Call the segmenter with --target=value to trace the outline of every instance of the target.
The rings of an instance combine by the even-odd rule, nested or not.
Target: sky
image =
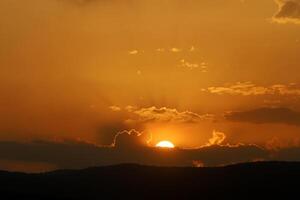
[[[0,0],[0,169],[28,171],[36,171],[60,168],[76,168],[125,162],[137,162],[142,164],[211,166],[258,160],[299,160],[300,142],[300,0],[26,0]],[[161,140],[171,141],[177,149],[161,152],[154,146]]]

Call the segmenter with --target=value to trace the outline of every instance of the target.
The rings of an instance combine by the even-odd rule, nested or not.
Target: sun
[[[155,147],[166,148],[174,148],[175,147],[173,143],[169,141],[161,141],[155,145],[157,146]]]

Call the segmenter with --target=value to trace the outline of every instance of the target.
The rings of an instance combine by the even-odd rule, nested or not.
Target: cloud
[[[115,147],[105,147],[79,142],[48,142],[42,141],[29,143],[7,142],[0,142],[0,160],[6,160],[7,166],[9,161],[13,162],[17,161],[31,163],[42,163],[46,166],[54,166],[59,169],[64,168],[74,169],[95,166],[111,165],[123,163],[137,163],[147,165],[170,166],[195,166],[195,161],[201,161],[201,166],[213,166],[224,165],[234,163],[251,161],[255,159],[268,159],[269,154],[266,150],[253,145],[222,146],[216,145],[194,149],[182,149],[178,148],[166,150],[143,145],[139,142],[144,142],[142,134],[134,130],[121,132],[117,135]],[[42,171],[40,166],[38,170]]]
[[[277,137],[273,137],[265,143],[265,148],[269,149],[270,150],[277,151],[281,149],[287,148],[298,147],[300,146],[300,140],[297,138],[293,138],[288,140],[284,140],[280,139]]]
[[[251,96],[264,95],[289,95],[300,96],[300,89],[299,85],[294,83],[288,84],[276,84],[269,86],[259,86],[251,82],[238,82],[234,84],[226,84],[225,86],[211,87],[201,90],[204,91],[209,92],[213,94],[224,95],[224,94],[235,95]]]
[[[250,162],[258,159],[269,160],[270,153],[265,149],[258,147],[260,146],[248,144],[248,145],[243,144],[238,145],[215,145],[203,147],[198,149],[190,150],[191,151],[186,150],[186,155],[191,157],[191,159],[195,161],[200,160],[203,166],[218,166],[231,164],[245,162]],[[300,160],[300,155],[299,158]]]
[[[110,106],[109,108],[113,111],[117,112],[122,110],[121,109],[121,108],[117,106]]]
[[[137,50],[132,50],[128,52],[130,55],[135,55],[139,53],[139,51]]]
[[[236,112],[232,112],[226,115],[225,116],[226,119],[231,121],[242,122],[246,122],[259,124],[268,123],[282,123],[292,125],[300,126],[300,112],[294,111],[288,108],[258,108],[260,109],[256,109],[247,111]]]
[[[185,67],[192,70],[198,68],[199,68],[199,64],[195,63],[190,63],[187,61],[183,59],[179,62],[181,62],[181,67]]]
[[[199,64],[195,63],[191,63],[185,60],[186,59],[181,59],[183,60],[180,60],[180,67],[183,67],[191,70],[195,69],[199,69],[198,68],[202,70],[202,72],[206,72],[207,67],[207,63],[203,62]]]
[[[273,20],[274,21],[280,23],[293,23],[300,24],[300,0],[276,0],[274,1],[278,4],[279,8],[278,12],[274,15]]]
[[[114,143],[115,138],[118,133],[123,130],[129,130],[133,127],[128,126],[128,124],[118,121],[113,121],[115,122],[110,122],[100,125],[97,131],[96,137],[97,141],[98,144],[105,145],[113,145]]]
[[[189,49],[177,48],[178,47],[168,48],[170,49],[166,48],[161,47],[163,48],[157,48],[156,51],[159,52],[166,52],[168,50],[170,52],[177,53],[185,51],[192,52],[196,51],[196,50],[195,46],[191,46]]]
[[[217,145],[221,145],[224,141],[226,139],[226,135],[224,133],[220,132],[218,132],[214,130],[213,132],[213,136],[209,139],[209,141],[206,146]]]
[[[300,148],[298,147],[292,147],[288,148],[284,148],[273,152],[271,156],[271,159],[275,160],[292,161],[300,161]]]
[[[189,111],[183,111],[181,112],[176,109],[164,107],[158,108],[154,106],[146,108],[139,108],[131,106],[127,106],[126,109],[129,112],[134,114],[138,117],[137,121],[142,122],[152,122],[150,121],[159,122],[163,122],[184,123],[195,123],[204,120],[208,120],[213,118],[213,116],[208,114],[200,115],[200,114]]]
[[[120,132],[115,136],[114,143],[113,145],[118,148],[124,148],[129,149],[143,146],[147,146],[147,145],[151,138],[151,136],[144,133],[138,131],[134,129],[128,131],[126,130]]]
[[[183,51],[181,49],[174,47],[170,49],[170,53],[171,52],[177,53]]]

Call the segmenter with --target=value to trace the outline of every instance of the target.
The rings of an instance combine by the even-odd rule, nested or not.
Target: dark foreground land
[[[276,162],[257,162],[214,168],[187,168],[165,167],[153,167],[130,164],[119,165],[115,166],[90,168],[81,170],[61,170],[47,173],[37,174],[12,173],[8,172],[0,171],[0,199],[90,199],[270,199],[278,197],[281,199],[300,199],[300,163]]]

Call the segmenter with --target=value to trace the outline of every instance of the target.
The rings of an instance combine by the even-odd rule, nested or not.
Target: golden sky
[[[113,144],[115,136],[122,131],[136,131],[150,135],[148,146],[153,146],[161,140],[170,140],[179,148],[194,148],[209,145],[212,140],[215,145],[253,144],[271,148],[298,147],[300,139],[300,0],[294,0],[44,0],[0,0],[0,140],[19,142],[41,140],[52,141],[75,140],[84,141],[98,145],[108,145]]]

